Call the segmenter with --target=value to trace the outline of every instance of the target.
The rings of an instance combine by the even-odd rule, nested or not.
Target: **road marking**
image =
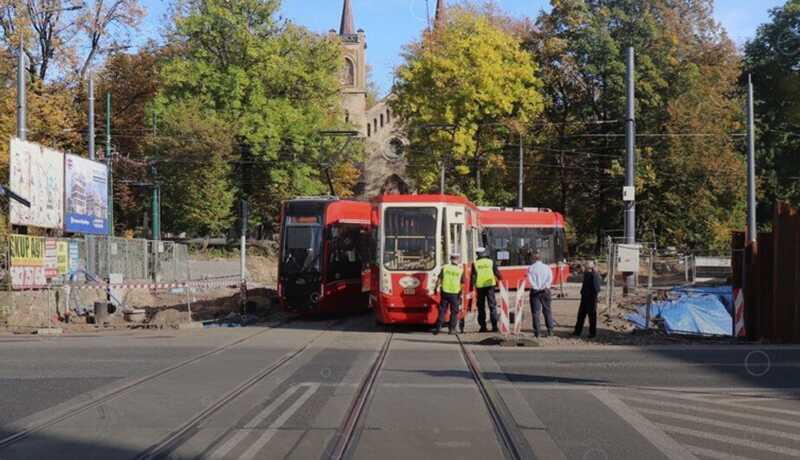
[[[781,401],[781,399],[773,398],[756,398],[752,397],[744,398],[718,399],[710,400],[706,398],[706,395],[690,394],[679,395],[673,393],[657,391],[648,391],[648,393],[669,397],[725,406],[744,409],[761,411],[800,417],[800,411],[786,409],[767,407],[761,407],[740,403],[745,401],[756,402],[762,402],[767,400],[776,401]]]
[[[240,458],[242,460],[251,460],[257,456],[260,451],[275,435],[278,431],[313,395],[319,388],[319,384],[307,384],[308,390],[278,417],[269,427],[247,450]]]
[[[651,415],[660,416],[690,422],[737,430],[790,440],[796,442],[798,441],[798,433],[790,433],[762,428],[750,425],[746,425],[735,423],[727,422],[701,417],[653,409],[641,408],[634,408],[638,412]]]
[[[658,427],[665,431],[678,434],[720,442],[743,447],[758,450],[767,451],[787,456],[800,457],[800,450],[754,441],[717,434],[700,431],[666,424],[657,424]]]
[[[688,450],[666,434],[642,415],[636,412],[630,407],[609,392],[604,390],[597,390],[589,392],[608,407],[652,444],[663,454],[668,458],[672,460],[697,460],[697,458]]]
[[[290,388],[266,407],[249,422],[245,425],[244,429],[237,430],[234,436],[212,452],[209,457],[212,459],[223,459],[249,435],[252,433],[252,429],[256,427],[267,418],[299,389],[299,385]]]
[[[756,460],[749,457],[737,456],[729,453],[693,446],[687,446],[690,451],[695,454],[704,457],[710,458],[716,460]]]
[[[673,403],[663,401],[640,398],[624,395],[619,396],[624,400],[639,403],[680,409],[714,414],[728,416],[735,418],[742,418],[749,419],[769,424],[776,424],[800,428],[800,422],[791,421],[779,419],[772,417],[762,416],[740,412],[694,406],[685,404]]]

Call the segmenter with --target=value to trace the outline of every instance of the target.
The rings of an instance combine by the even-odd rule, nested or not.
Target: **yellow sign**
[[[24,235],[11,235],[10,239],[11,257],[11,265],[18,267],[44,267],[45,243],[45,239],[40,237],[36,237]]]
[[[57,247],[57,266],[59,275],[64,275],[68,274],[69,270],[69,246],[68,242],[63,241],[59,241]]]

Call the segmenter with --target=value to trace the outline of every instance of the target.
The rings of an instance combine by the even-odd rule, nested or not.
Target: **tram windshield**
[[[522,266],[530,264],[532,255],[535,251],[539,252],[544,263],[549,264],[556,263],[563,259],[565,246],[563,229],[551,228],[513,228],[493,227],[485,229],[484,236],[484,242],[499,266]]]
[[[384,220],[384,239],[383,262],[386,269],[394,271],[428,271],[435,268],[437,251],[436,241],[437,217],[437,209],[432,207],[424,208],[389,208],[385,211]]]
[[[323,227],[322,222],[326,203],[313,201],[286,202],[285,208],[283,238],[281,252],[281,271],[285,274],[293,274],[314,272],[319,273],[321,264]]]

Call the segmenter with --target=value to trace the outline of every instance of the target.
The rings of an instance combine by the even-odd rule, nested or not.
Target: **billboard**
[[[94,234],[108,234],[108,173],[106,165],[67,153],[65,163],[65,185],[66,207],[64,230],[68,232]]]
[[[10,188],[31,203],[32,207],[28,208],[12,200],[10,204],[10,220],[12,224],[46,228],[61,229],[63,225],[64,208],[63,204],[64,176],[64,156],[62,152],[47,148],[35,143],[24,141],[17,138],[12,138],[10,144]]]

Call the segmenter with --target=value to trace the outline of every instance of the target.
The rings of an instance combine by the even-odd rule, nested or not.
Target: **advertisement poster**
[[[10,189],[31,202],[32,207],[28,208],[12,200],[10,204],[10,219],[12,224],[58,229],[62,228],[64,212],[63,200],[64,180],[64,156],[61,152],[41,146],[41,145],[12,138],[10,144]]]
[[[69,261],[68,263],[70,272],[81,270],[84,268],[81,263],[80,254],[80,247],[78,242],[72,241],[68,243],[68,257]]]
[[[64,241],[59,241],[57,244],[57,268],[59,276],[67,275],[69,272],[69,243]]]
[[[45,255],[44,260],[45,276],[48,280],[58,276],[58,255],[57,251],[58,247],[58,242],[54,239],[47,239],[45,242]]]
[[[22,235],[11,235],[10,240],[11,266],[10,270],[12,289],[31,289],[44,287],[47,283],[45,271],[45,239],[40,237],[34,237]]]
[[[108,234],[108,175],[106,165],[70,154],[66,155],[65,181],[66,209],[64,228],[66,232],[93,234]]]

